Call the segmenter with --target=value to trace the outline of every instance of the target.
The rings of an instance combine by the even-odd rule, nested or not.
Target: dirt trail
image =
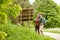
[[[44,32],[43,34],[51,37],[57,40],[60,40],[60,34],[52,33],[48,32]]]

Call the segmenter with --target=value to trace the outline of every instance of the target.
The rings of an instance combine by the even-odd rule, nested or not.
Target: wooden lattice
[[[28,21],[30,23],[31,20],[32,22],[33,18],[33,9],[23,9],[18,18],[18,22],[22,23],[22,21]],[[29,23],[29,25],[30,25],[30,24]]]

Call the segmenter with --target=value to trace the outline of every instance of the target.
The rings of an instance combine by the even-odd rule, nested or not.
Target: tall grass
[[[15,25],[9,24],[5,25],[7,24],[3,25],[1,23],[0,27],[0,31],[2,31],[6,32],[8,36],[7,37],[5,40],[54,40],[54,39],[47,36],[41,36],[37,34],[33,31],[29,30],[29,28],[22,27]]]

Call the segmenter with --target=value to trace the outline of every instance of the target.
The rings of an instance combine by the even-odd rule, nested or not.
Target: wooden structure
[[[23,9],[21,13],[18,18],[18,21],[21,25],[23,21],[28,21],[29,24],[28,24],[30,28],[30,21],[34,20],[33,19],[33,9]]]

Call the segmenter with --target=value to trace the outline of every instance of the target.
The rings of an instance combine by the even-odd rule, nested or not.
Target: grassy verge
[[[60,34],[60,28],[47,28],[49,29],[44,29],[45,32],[49,32],[56,33]]]
[[[0,25],[0,31],[5,31],[3,32],[7,33],[8,36],[7,36],[5,40],[55,40],[53,38],[46,36],[42,36],[37,34],[33,31],[29,30],[29,28],[22,27],[15,25],[9,24],[7,25]]]

